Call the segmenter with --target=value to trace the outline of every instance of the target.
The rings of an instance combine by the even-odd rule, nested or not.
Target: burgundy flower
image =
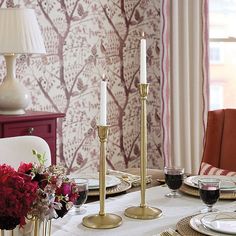
[[[31,170],[32,172],[33,164],[31,163],[24,163],[22,161],[18,169],[18,172],[23,173],[30,174]]]
[[[67,183],[66,182],[62,183],[61,187],[57,190],[57,194],[59,194],[60,196],[60,194],[65,196],[68,195],[68,197],[71,193],[71,183]]]
[[[0,165],[0,197],[1,195],[0,202],[0,229],[12,229],[18,225],[23,226],[25,223],[25,218],[30,210],[34,201],[36,198],[36,191],[38,187],[37,183],[32,182],[30,177],[21,173],[16,172],[14,169],[9,166],[5,165]]]

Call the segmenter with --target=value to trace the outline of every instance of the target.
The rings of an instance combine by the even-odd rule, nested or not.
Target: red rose
[[[31,171],[33,167],[33,164],[31,163],[25,163],[21,162],[19,168],[18,167],[18,172],[23,173],[27,173],[28,175]]]
[[[0,165],[0,181],[1,183],[7,181],[5,180],[9,177],[8,176],[14,175],[15,171],[11,166],[4,164],[2,165]]]

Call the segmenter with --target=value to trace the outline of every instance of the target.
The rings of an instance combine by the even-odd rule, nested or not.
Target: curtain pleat
[[[192,173],[197,173],[198,171],[202,154],[203,141],[205,126],[205,121],[207,110],[205,105],[207,97],[205,80],[207,80],[205,71],[207,63],[206,50],[204,51],[204,47],[208,42],[205,34],[206,30],[204,24],[207,22],[204,14],[204,10],[207,5],[205,0],[170,0],[170,13],[169,17],[170,23],[170,38],[169,57],[170,65],[169,70],[170,76],[164,79],[163,84],[169,79],[169,85],[170,106],[169,113],[170,119],[170,128],[168,133],[170,142],[169,148],[171,149],[168,153],[164,150],[165,163],[171,163],[176,165],[185,167],[186,171]],[[167,103],[163,101],[163,108]],[[164,120],[163,124],[169,125]]]

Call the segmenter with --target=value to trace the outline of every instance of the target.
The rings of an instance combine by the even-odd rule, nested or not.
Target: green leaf
[[[37,157],[38,160],[41,165],[45,165],[46,160],[45,153],[42,154],[37,152],[37,151],[33,149],[32,151],[33,155]]]

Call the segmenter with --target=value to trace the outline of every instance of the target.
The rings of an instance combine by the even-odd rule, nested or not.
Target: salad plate
[[[189,224],[192,229],[204,235],[211,236],[228,236],[233,234],[224,233],[220,233],[216,231],[212,230],[204,225],[203,224],[201,221],[203,217],[210,213],[203,213],[205,214],[200,214],[193,216],[190,220]]]
[[[202,179],[211,178],[215,178],[220,180],[220,190],[223,191],[235,191],[236,189],[236,177],[228,176],[224,176],[206,175],[200,175],[196,176],[191,176],[184,179],[184,183],[189,186],[193,187],[198,188],[198,181]]]
[[[208,214],[202,217],[200,221],[206,227],[211,230],[232,235],[236,235],[236,212],[216,212],[214,213]]]
[[[96,174],[85,174],[78,176],[80,177],[70,176],[70,178],[75,178],[80,179],[78,178],[88,179],[88,189],[91,190],[95,189],[99,189],[99,174],[95,173]],[[106,188],[108,188],[113,187],[120,184],[121,183],[121,179],[113,175],[106,175],[105,180],[106,178]]]

